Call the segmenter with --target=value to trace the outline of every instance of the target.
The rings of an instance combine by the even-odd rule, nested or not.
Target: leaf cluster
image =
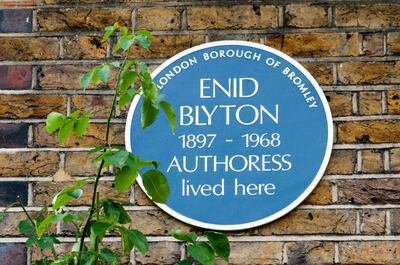
[[[194,232],[190,232],[186,233],[181,230],[175,229],[171,232],[174,238],[187,243],[187,248],[189,256],[186,260],[180,261],[179,265],[191,265],[195,261],[199,262],[203,265],[213,265],[217,257],[219,257],[223,260],[228,261],[230,253],[230,247],[228,238],[223,234],[218,232],[210,231],[205,231],[204,235],[207,241],[198,240],[200,239]]]

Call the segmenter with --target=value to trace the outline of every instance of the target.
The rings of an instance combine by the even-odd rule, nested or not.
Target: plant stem
[[[78,258],[78,265],[80,265],[84,244],[84,241],[87,230],[91,221],[96,208],[97,208],[96,203],[96,199],[97,189],[101,175],[102,170],[105,162],[103,158],[98,169],[97,174],[94,185],[92,196],[92,200],[90,208],[89,215],[84,226],[81,234]],[[104,152],[109,145],[109,135],[111,124],[111,120],[115,107],[117,99],[118,93],[118,86],[120,81],[121,75],[121,70],[124,66],[127,60],[127,56],[125,56],[124,60],[120,68],[116,84],[116,86],[111,107],[107,120],[106,133],[104,145]]]
[[[24,206],[22,201],[21,200],[19,196],[17,196],[17,200],[24,212],[27,217],[34,227],[36,227],[36,226],[33,220],[29,214]]]

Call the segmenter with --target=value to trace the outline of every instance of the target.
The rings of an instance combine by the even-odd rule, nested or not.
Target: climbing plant
[[[114,54],[120,54],[122,59],[107,61],[95,67],[81,77],[80,84],[84,91],[91,85],[103,84],[113,86],[114,92],[107,120],[104,144],[90,150],[89,153],[97,155],[93,162],[97,164],[97,173],[91,177],[77,179],[73,185],[65,188],[55,195],[50,206],[45,206],[36,216],[29,213],[20,199],[5,209],[0,215],[2,221],[6,212],[11,207],[21,207],[27,218],[18,223],[19,232],[28,238],[25,245],[43,250],[51,250],[51,255],[36,261],[36,265],[79,265],[102,264],[120,264],[122,255],[128,255],[134,249],[143,255],[148,251],[149,245],[146,236],[137,229],[128,228],[131,218],[124,207],[131,203],[107,197],[107,194],[100,194],[98,189],[99,181],[103,176],[103,169],[110,166],[116,170],[114,186],[118,193],[126,192],[136,181],[137,175],[141,175],[147,193],[156,203],[166,203],[170,192],[167,179],[158,168],[159,164],[156,160],[143,160],[138,156],[127,151],[124,146],[112,144],[109,139],[111,122],[116,106],[122,110],[129,106],[134,97],[143,97],[141,108],[141,126],[143,130],[153,124],[158,117],[160,111],[164,113],[173,134],[176,129],[176,115],[171,104],[164,100],[153,80],[145,63],[129,59],[128,52],[133,45],[138,45],[145,49],[149,48],[153,35],[144,29],[132,33],[125,27],[120,27],[117,23],[106,28],[102,42],[107,42],[111,36],[116,36],[116,43],[113,49]],[[172,230],[172,235],[187,245],[188,253],[187,259],[180,261],[179,265],[186,265],[198,262],[204,265],[213,265],[217,257],[228,261],[230,249],[227,237],[220,232],[207,231],[200,237],[193,232],[185,233],[179,230]],[[77,110],[68,115],[52,111],[47,117],[45,128],[49,134],[55,134],[62,145],[73,134],[79,139],[84,135],[90,121],[90,113],[84,110]],[[75,241],[70,250],[65,253],[58,253],[56,246],[61,243],[51,227],[59,222],[70,223],[74,228]],[[72,200],[80,200],[83,194],[84,185],[93,184],[89,209],[85,212],[78,212],[67,206]],[[108,248],[103,242],[109,233],[117,234],[121,237],[122,249],[118,250]],[[115,71],[117,78],[113,85],[110,78]]]

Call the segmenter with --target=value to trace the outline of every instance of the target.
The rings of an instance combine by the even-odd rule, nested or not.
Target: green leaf
[[[121,235],[122,245],[124,252],[129,252],[131,251],[133,247],[133,243],[131,242],[129,237],[128,234],[128,229],[124,227],[118,227]]]
[[[25,243],[27,247],[32,247],[37,241],[37,237],[35,236],[30,236]]]
[[[109,218],[115,217],[118,221],[118,223],[122,224],[126,224],[131,222],[131,218],[122,206],[122,205],[118,203],[108,199],[102,201],[101,204],[104,210],[104,214]]]
[[[57,244],[61,241],[59,241],[55,238],[52,236],[45,236],[37,240],[37,244],[39,248],[44,249],[50,249],[55,245],[53,244]]]
[[[134,246],[141,254],[145,254],[148,251],[149,247],[148,242],[146,238],[140,231],[136,230],[129,230],[128,233],[129,240],[131,241]]]
[[[121,63],[117,61],[115,61],[108,64],[112,66],[114,67],[119,68],[121,67]]]
[[[129,49],[131,47],[135,40],[133,35],[127,35],[119,38],[118,43],[123,50],[125,51]]]
[[[169,190],[168,182],[166,178],[159,170],[153,169],[154,170],[150,170],[143,174],[143,184],[147,192],[155,202],[160,203],[166,203],[168,197],[170,193],[170,188]]]
[[[188,252],[191,256],[194,259],[204,265],[214,265],[215,255],[214,257],[214,252],[210,245],[204,242],[195,242],[194,244],[190,244],[188,247]]]
[[[105,149],[105,147],[103,146],[99,146],[94,148],[93,148],[88,151],[89,154],[95,153],[101,151]]]
[[[66,194],[75,199],[79,199],[82,195],[83,194],[83,190],[81,189],[77,189],[75,190],[66,192],[68,193]]]
[[[94,263],[96,259],[96,256],[93,251],[92,253],[91,251],[89,252],[85,252],[82,256],[82,257],[81,261],[79,265],[90,265],[94,264]]]
[[[120,35],[122,36],[126,36],[128,33],[128,28],[126,27],[121,27],[120,30]]]
[[[51,265],[70,265],[75,263],[71,263],[73,258],[74,258],[74,255],[70,254],[68,255],[67,255],[56,260],[51,263]]]
[[[146,36],[149,40],[152,40],[153,38],[153,36],[151,32],[147,30],[143,29],[139,30],[138,29],[135,33],[135,35],[142,35]]]
[[[132,185],[135,183],[138,173],[137,171],[133,171],[129,166],[124,166],[122,169],[117,172],[114,182],[116,190],[120,193],[121,193],[127,190]]]
[[[101,65],[95,68],[96,74],[102,82],[105,86],[106,85],[110,77],[111,71],[111,69],[109,65],[105,64],[103,65]]]
[[[203,234],[207,237],[207,238],[211,244],[212,247],[217,255],[223,259],[223,260],[228,261],[230,253],[230,247],[228,238],[224,234],[216,232],[208,231]]]
[[[0,212],[0,223],[4,221],[5,216],[5,212]]]
[[[193,243],[196,242],[197,238],[197,236],[194,232],[184,233],[182,230],[178,229],[173,229],[172,232],[172,236],[177,239],[181,241],[189,242]]]
[[[157,101],[158,95],[158,90],[157,86],[153,83],[151,79],[145,82],[142,82],[142,87],[145,97],[147,97],[152,100],[156,105]]]
[[[167,118],[171,128],[172,132],[174,133],[176,132],[177,120],[176,114],[172,105],[169,103],[165,101],[161,101],[159,104],[163,110]]]
[[[135,32],[136,38],[140,46],[141,46],[146,49],[148,49],[150,47],[150,43],[152,38],[152,36],[150,32],[145,30],[140,30]]]
[[[129,154],[129,156],[126,162],[129,168],[134,172],[138,172],[140,166],[139,163],[140,162],[139,157],[135,156],[134,156],[131,154]]]
[[[100,260],[101,260],[108,263],[109,264],[117,264],[120,260],[119,256],[111,250],[108,248],[102,248],[99,253],[99,256]]]
[[[70,120],[66,122],[61,126],[61,127],[58,133],[58,139],[61,144],[65,143],[66,140],[70,134],[73,129],[75,122],[75,120]]]
[[[36,232],[38,236],[38,237],[42,237],[42,236],[46,230],[48,226],[52,223],[52,219],[53,219],[55,215],[54,214],[50,214],[41,222],[40,223],[38,227]]]
[[[93,78],[94,74],[94,70],[92,70],[88,72],[82,76],[80,80],[80,84],[83,90],[87,90],[86,89],[89,85]]]
[[[83,217],[81,215],[75,214],[66,214],[64,218],[63,217],[64,222],[70,222],[79,221],[83,221]]]
[[[119,109],[122,110],[126,105],[130,103],[133,97],[128,94],[120,94],[118,104]]]
[[[81,181],[77,182],[78,183],[73,186],[67,187],[65,188],[54,196],[52,202],[52,209],[57,210],[63,206],[68,204],[71,200],[75,198],[79,198],[82,194],[81,186],[82,188],[86,182],[86,179],[85,181]],[[81,191],[77,191],[77,190],[79,190]]]
[[[59,222],[63,220],[67,214],[68,213],[60,213],[58,214],[54,214],[51,220],[51,223],[55,223]]]
[[[35,228],[32,223],[27,219],[23,219],[25,220],[20,221],[18,225],[19,232],[22,234],[27,234],[32,233],[35,229]]]
[[[153,124],[157,117],[159,110],[158,111],[158,106],[148,97],[144,97],[142,108],[141,119],[142,129],[144,129],[152,124]]]
[[[120,84],[119,87],[120,90],[125,91],[133,84],[138,76],[138,74],[136,72],[130,71],[128,72],[122,76],[122,79]]]
[[[73,127],[74,132],[78,139],[82,137],[85,132],[87,127],[89,123],[89,117],[88,115],[82,118],[78,119],[74,125],[74,129]]]
[[[123,227],[118,227],[119,230],[122,238],[122,242],[123,248],[125,252],[130,252],[134,246],[140,253],[145,254],[148,250],[148,242],[146,238],[140,231],[136,230],[128,230],[127,228]]]
[[[137,42],[138,40],[139,45],[145,49],[148,49],[150,46],[150,41],[146,36],[142,35],[138,35],[137,37],[136,35]]]
[[[61,127],[62,126],[64,121],[64,117],[63,114],[56,112],[51,112],[51,113],[47,115],[46,124],[46,129],[49,134],[51,134]]]
[[[109,223],[101,222],[94,222],[96,223],[92,223],[90,227],[90,248],[93,252],[95,250],[96,242],[97,240],[101,240],[104,236],[107,230],[110,226],[110,224]]]
[[[121,165],[125,163],[128,158],[129,154],[129,152],[125,150],[118,150],[118,151],[105,154],[103,157],[103,159],[112,165]]]
[[[119,28],[119,27],[118,23],[114,23],[114,25],[112,26],[107,26],[105,29],[105,31],[102,42],[103,42],[107,41],[114,32],[115,30]]]
[[[46,258],[39,260],[35,261],[35,264],[38,265],[51,265],[52,261],[52,260],[47,259],[47,256]]]
[[[192,261],[188,259],[184,260],[183,260],[179,262],[179,265],[192,265]]]
[[[137,64],[141,73],[143,74],[148,72],[148,67],[146,63],[142,62],[138,62]]]

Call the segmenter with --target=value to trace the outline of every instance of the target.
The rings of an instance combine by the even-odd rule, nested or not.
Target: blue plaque
[[[158,206],[177,219],[199,227],[218,230],[236,230],[254,227],[270,222],[286,214],[300,204],[312,191],[321,179],[330,157],[333,135],[331,112],[326,99],[319,85],[306,69],[293,59],[279,51],[263,45],[240,41],[218,41],[197,46],[184,51],[169,59],[156,69],[152,75],[155,83],[175,109],[178,120],[176,134],[172,134],[166,117],[160,116],[154,124],[143,131],[140,126],[140,108],[142,101],[140,97],[135,98],[128,114],[126,130],[126,148],[143,159],[154,159],[161,163],[159,168],[167,177],[171,191],[167,204]],[[137,182],[142,186],[141,177]]]

